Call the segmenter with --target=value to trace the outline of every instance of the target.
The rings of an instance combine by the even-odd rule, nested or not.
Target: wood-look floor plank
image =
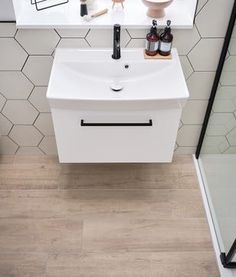
[[[177,219],[180,218],[200,218],[204,217],[204,212],[202,205],[201,197],[199,191],[195,189],[189,189],[179,190],[175,189],[145,190],[140,189],[132,190],[100,190],[96,189],[92,190],[76,190],[71,190],[7,190],[0,190],[0,218],[57,218],[69,216],[71,217],[76,216],[81,220],[90,215],[97,214],[130,213],[130,215],[140,213],[142,214],[151,212],[155,214],[156,218],[162,219],[169,218]]]
[[[116,214],[99,216],[95,215],[84,220],[83,237],[83,249],[87,251],[107,252],[132,251],[162,252],[171,251],[169,252],[180,251],[191,251],[212,250],[212,245],[208,228],[205,219],[160,219],[156,218],[155,214],[149,213],[134,216],[133,218],[131,214],[123,213],[125,214]]]
[[[82,245],[82,232],[83,222],[75,218],[67,218],[63,219],[1,219],[0,222],[0,245],[1,253],[7,253],[11,252],[20,253],[35,252],[33,253],[42,252],[57,252],[77,252],[81,251]]]
[[[46,253],[37,253],[33,252],[29,253],[17,253],[13,252],[9,253],[4,252],[4,253],[0,252],[0,276],[3,277],[46,277],[46,267],[48,259],[48,254]]]
[[[61,254],[57,255],[50,255],[47,266],[47,277],[76,277],[80,276],[93,277],[160,277],[219,277],[219,275],[214,257],[211,252],[177,252],[166,252],[158,253],[152,252],[148,253],[144,252],[104,253],[97,253],[85,252],[79,255],[65,255]]]
[[[38,161],[35,157],[16,156],[14,159],[6,158],[0,158],[0,159],[7,162],[0,162],[0,189],[55,189],[59,188],[66,189],[92,189],[96,188],[101,189],[151,189],[198,188],[195,170],[192,164],[191,157],[185,157],[179,158],[171,164],[87,164],[64,164],[60,165],[56,160],[52,158],[38,157]]]

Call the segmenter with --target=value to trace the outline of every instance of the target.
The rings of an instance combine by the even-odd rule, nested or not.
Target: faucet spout
[[[113,34],[113,53],[112,58],[115,59],[120,59],[121,57],[120,39],[121,28],[122,27],[118,24],[116,24],[114,25]]]

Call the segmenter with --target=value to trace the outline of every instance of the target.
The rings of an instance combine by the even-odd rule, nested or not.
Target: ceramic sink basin
[[[47,97],[52,100],[73,100],[78,101],[82,100],[93,101],[116,101],[169,100],[187,99],[189,95],[176,48],[172,50],[172,60],[166,60],[144,59],[143,49],[122,49],[121,54],[121,59],[115,60],[111,58],[112,53],[111,49],[94,49],[90,50],[70,49],[57,49],[51,74],[48,90]]]

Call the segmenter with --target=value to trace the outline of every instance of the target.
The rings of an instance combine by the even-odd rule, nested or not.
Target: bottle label
[[[172,43],[170,42],[171,43],[163,42],[161,40],[160,47],[160,51],[167,52],[171,51]]]
[[[154,51],[153,52],[158,50],[159,46],[159,41],[155,42],[151,42],[147,40],[146,41],[146,50],[150,51]]]

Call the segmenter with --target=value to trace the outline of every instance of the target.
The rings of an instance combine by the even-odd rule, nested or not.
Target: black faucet
[[[114,25],[113,36],[113,53],[112,58],[115,59],[120,59],[121,57],[120,39],[121,28],[122,27],[118,24],[116,24]]]

